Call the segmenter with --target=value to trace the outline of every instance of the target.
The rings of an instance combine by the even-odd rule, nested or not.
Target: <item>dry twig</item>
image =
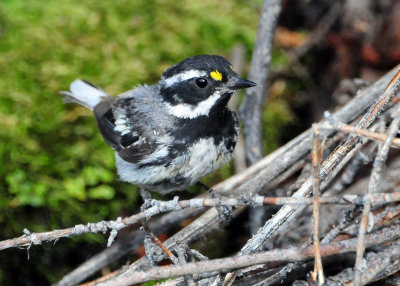
[[[153,280],[190,274],[197,274],[218,271],[225,272],[231,270],[257,264],[269,262],[296,261],[303,261],[312,258],[315,254],[315,248],[312,246],[301,248],[296,247],[288,249],[279,249],[248,255],[190,263],[179,265],[175,265],[167,267],[153,267],[145,270],[129,271],[115,277],[112,285],[116,286],[129,285]],[[357,244],[357,239],[350,239],[323,245],[321,247],[321,256],[325,257],[332,255],[346,253],[355,251]],[[376,245],[391,241],[399,238],[400,234],[400,226],[396,225],[381,230],[367,236],[366,242],[367,246]],[[111,285],[109,281],[97,283],[98,286]]]
[[[272,57],[272,52],[278,18],[281,10],[282,0],[265,0],[262,7],[257,34],[257,37],[253,52],[248,78],[258,84],[253,88],[246,90],[246,95],[240,108],[240,116],[243,123],[243,129],[244,137],[246,162],[248,166],[253,164],[262,159],[263,155],[262,126],[262,119],[264,95],[267,93],[267,80]],[[263,224],[262,219],[264,212],[264,208],[254,208],[250,210],[250,228],[254,232]]]
[[[367,191],[367,197],[365,202],[361,221],[359,231],[359,244],[358,242],[356,261],[354,275],[354,279],[353,284],[356,286],[361,285],[361,268],[363,260],[363,256],[365,248],[364,245],[364,240],[368,225],[368,218],[371,207],[368,195],[377,192],[381,179],[381,175],[382,169],[387,157],[389,150],[391,144],[393,139],[397,133],[399,128],[400,118],[400,110],[399,108],[397,115],[392,122],[390,126],[388,131],[388,135],[379,152],[375,159],[374,166],[371,176],[371,179]],[[399,81],[396,85],[400,86]],[[397,74],[400,76],[400,73]]]
[[[320,161],[321,161],[320,157],[322,150],[320,150],[320,145],[319,143],[320,139],[319,135],[320,135],[319,131],[315,125],[313,127],[314,132],[313,133],[314,140],[313,141],[312,160],[313,170],[312,174],[313,182],[313,217],[314,221],[313,234],[313,239],[315,250],[315,266],[313,274],[314,281],[318,281],[319,286],[324,284],[324,278],[323,269],[320,250],[319,233],[319,209],[320,187],[320,177],[319,179]]]
[[[258,161],[263,157],[262,152],[263,148],[262,141],[262,110],[264,95],[267,89],[267,78],[272,56],[272,50],[278,18],[281,10],[282,0],[265,0],[263,4],[258,27],[256,43],[253,52],[252,60],[248,76],[249,80],[256,82],[257,86],[246,91],[246,95],[240,109],[240,116],[244,126],[244,130],[246,153],[247,159],[249,164],[253,164]]]
[[[384,142],[387,138],[387,134],[375,132],[366,129],[362,129],[346,124],[345,124],[338,122],[329,122],[331,123],[322,124],[318,127],[321,129],[332,129],[338,131],[359,135],[366,138],[377,141],[382,142]],[[393,138],[392,143],[391,141],[391,146],[394,147],[400,148],[400,138]]]
[[[38,233],[32,233],[26,230],[23,236],[16,238],[0,241],[0,250],[15,247],[27,246],[33,244],[42,244],[43,242],[57,240],[64,237],[71,237],[89,233],[94,233],[105,232],[111,229],[117,229],[111,227],[118,225],[119,230],[138,222],[141,217],[150,217],[164,212],[180,210],[188,208],[221,207],[220,206],[236,207],[243,206],[280,205],[311,205],[315,203],[322,204],[353,205],[362,205],[365,201],[364,196],[352,195],[336,196],[312,198],[274,197],[266,197],[258,195],[244,195],[236,198],[223,197],[213,198],[200,198],[179,201],[177,197],[170,201],[159,201],[152,207],[137,214],[115,221],[102,221],[95,223],[89,223],[86,225],[77,225],[71,228]],[[375,193],[369,196],[369,202],[373,205],[378,205],[400,201],[400,192],[395,192],[391,193]]]

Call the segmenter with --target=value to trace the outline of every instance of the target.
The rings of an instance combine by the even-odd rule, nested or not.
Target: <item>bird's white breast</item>
[[[225,164],[231,159],[232,151],[226,149],[224,139],[216,146],[213,138],[202,138],[190,146],[187,151],[176,157],[171,159],[171,163],[167,166],[161,165],[156,165],[139,168],[139,164],[134,164],[126,162],[115,153],[118,172],[122,180],[145,187],[167,179],[179,181],[184,181],[183,186],[177,186],[177,189],[182,189],[196,182],[202,177],[209,174],[220,167]],[[165,150],[165,146],[161,146],[160,152]],[[163,192],[173,191],[171,190],[159,190]]]

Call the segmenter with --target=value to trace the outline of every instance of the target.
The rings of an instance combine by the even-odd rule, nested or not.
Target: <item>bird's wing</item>
[[[107,143],[114,148],[121,158],[130,163],[138,163],[153,153],[158,148],[157,138],[150,125],[145,123],[146,117],[139,113],[137,106],[137,99],[133,96],[120,96],[111,100],[101,102],[95,107],[94,112],[100,132]]]

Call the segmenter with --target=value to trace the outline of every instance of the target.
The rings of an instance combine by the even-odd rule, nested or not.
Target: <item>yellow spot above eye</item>
[[[211,71],[210,75],[214,80],[218,81],[222,81],[222,74],[217,70],[216,70],[212,72]]]

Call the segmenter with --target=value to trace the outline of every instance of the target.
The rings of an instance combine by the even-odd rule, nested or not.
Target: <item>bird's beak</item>
[[[256,83],[255,83],[251,81],[239,78],[234,78],[229,84],[228,82],[228,87],[233,90],[242,89],[256,86]]]

